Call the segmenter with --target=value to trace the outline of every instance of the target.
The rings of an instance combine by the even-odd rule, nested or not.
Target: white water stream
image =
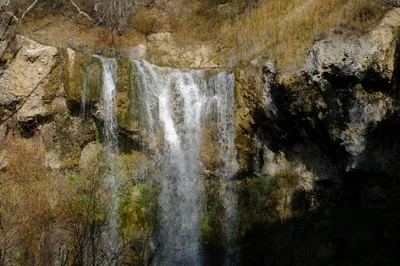
[[[217,143],[222,163],[218,170],[218,174],[223,182],[229,183],[234,174],[236,164],[234,142],[235,135],[234,124],[234,98],[233,93],[234,78],[232,73],[224,72],[208,78],[204,70],[182,70],[167,68],[161,68],[150,64],[145,61],[135,61],[135,66],[139,74],[143,111],[150,140],[150,146],[154,152],[154,156],[162,172],[159,179],[162,187],[159,203],[162,209],[161,232],[160,237],[161,249],[158,256],[157,265],[201,265],[200,225],[202,217],[202,198],[204,183],[201,165],[200,151],[203,126],[207,123],[213,121],[218,130]],[[228,184],[225,190],[221,192],[226,211],[226,215],[230,222],[227,229],[228,234],[233,233],[233,229],[236,218],[236,199],[232,186]]]

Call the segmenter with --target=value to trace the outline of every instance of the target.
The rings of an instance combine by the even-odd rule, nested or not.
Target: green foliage
[[[68,184],[70,192],[75,194],[75,195],[71,203],[71,208],[72,214],[82,217],[89,217],[88,221],[89,223],[102,222],[105,220],[107,213],[107,203],[101,195],[104,193],[103,189],[100,185],[96,177],[92,177],[85,174],[72,174],[68,179]]]
[[[280,218],[277,210],[279,198],[273,197],[277,185],[274,177],[266,177],[264,178],[254,178],[243,182],[239,185],[241,187],[239,212],[241,217],[241,221],[242,225],[241,228],[244,232],[253,227],[257,223],[271,223]],[[246,207],[248,206],[253,206],[250,208]]]
[[[296,191],[297,181],[298,183],[297,176],[288,172],[282,172],[274,176],[256,177],[240,182],[239,186],[240,188],[239,212],[241,223],[241,235],[244,236],[248,230],[251,230],[261,224],[272,224],[278,221],[286,219],[291,216],[293,210],[291,204],[290,200]]]
[[[159,219],[158,215],[159,211],[158,201],[157,201],[160,188],[159,185],[150,181],[145,181],[134,186],[126,187],[123,192],[120,198],[120,207],[119,211],[121,220],[121,231],[124,243],[127,248],[125,255],[132,264],[137,265],[144,262],[145,259],[148,255],[151,235],[157,230]]]
[[[220,53],[217,53],[213,56],[212,61],[213,59],[213,63],[218,64],[222,62],[222,56],[224,56]]]
[[[74,190],[81,189],[85,187],[87,183],[87,176],[85,175],[74,173],[76,174],[70,174],[68,177],[68,189]]]
[[[81,214],[85,212],[90,204],[90,200],[88,196],[89,195],[82,194],[80,195],[79,195],[73,203],[72,208],[73,213],[76,214]]]
[[[98,128],[95,122],[93,120],[92,124],[92,128],[95,135],[96,144],[97,142],[99,145],[100,141],[100,136]]]

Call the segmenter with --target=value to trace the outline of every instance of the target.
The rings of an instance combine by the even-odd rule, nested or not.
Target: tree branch
[[[23,13],[20,18],[19,21],[20,22],[22,21],[26,14],[28,12],[34,7],[39,0],[35,0]]]
[[[72,0],[70,0],[71,4],[77,9],[78,13],[79,14],[77,15],[82,14],[87,18],[92,21],[94,20],[87,14],[88,13],[83,12],[77,4]]]
[[[12,12],[6,11],[5,14],[9,15],[11,17],[17,22],[19,22],[19,20]]]

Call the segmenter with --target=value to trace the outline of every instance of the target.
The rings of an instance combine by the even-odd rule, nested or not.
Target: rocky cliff
[[[338,192],[342,196],[335,196],[335,202],[341,199],[349,184],[358,190],[361,185],[374,181],[372,185],[366,185],[363,200],[390,198],[386,181],[397,179],[400,168],[400,141],[398,112],[399,90],[398,71],[399,57],[398,28],[400,24],[400,10],[394,9],[384,18],[379,26],[365,35],[357,35],[345,30],[333,29],[313,45],[302,68],[292,73],[280,73],[273,58],[267,60],[255,59],[246,67],[228,69],[235,73],[236,127],[236,146],[239,166],[236,177],[239,183],[256,178],[267,179],[272,176],[279,176],[285,181],[277,185],[276,203],[279,213],[273,215],[285,220],[291,215],[286,212],[287,206],[294,204],[298,191],[315,195],[305,198],[308,203],[307,211],[317,207],[334,193]],[[36,147],[35,153],[41,157],[46,171],[66,176],[71,173],[90,172],[90,166],[98,164],[99,151],[98,140],[99,112],[96,101],[91,99],[94,126],[82,120],[81,98],[85,74],[89,76],[88,81],[96,94],[100,68],[93,67],[88,74],[87,64],[97,65],[89,53],[41,45],[23,36],[15,35],[1,40],[0,47],[1,60],[0,97],[0,171],[4,173],[12,170],[13,144],[23,140]],[[178,47],[168,32],[148,35],[147,52],[144,46],[133,48],[130,58],[117,58],[119,70],[118,79],[119,90],[117,94],[119,133],[125,144],[123,149],[135,152],[135,160],[140,156],[142,162],[151,164],[146,156],[138,155],[146,133],[141,131],[138,119],[130,116],[130,105],[132,74],[130,59],[143,57],[174,66],[205,68],[214,68],[212,49],[204,45],[189,47]],[[314,251],[324,260],[333,256],[335,249],[329,239]],[[245,187],[243,202],[252,199],[252,190]],[[213,158],[207,158],[211,166],[203,171],[212,177]],[[322,191],[324,196],[312,194]]]

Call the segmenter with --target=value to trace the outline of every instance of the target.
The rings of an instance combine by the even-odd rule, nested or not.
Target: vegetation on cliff
[[[129,48],[141,43],[146,44],[149,35],[161,32],[171,32],[176,41],[175,46],[186,46],[198,43],[208,43],[212,46],[214,63],[218,65],[239,66],[247,66],[253,59],[273,57],[277,59],[278,65],[283,70],[292,71],[301,66],[309,49],[314,41],[322,38],[327,31],[334,29],[359,34],[363,34],[376,25],[391,5],[385,5],[379,0],[358,0],[354,1],[340,0],[319,1],[315,0],[305,1],[254,0],[250,1],[236,0],[221,1],[214,0],[192,1],[185,0],[155,1],[65,1],[61,0],[53,1],[39,1],[29,10],[29,1],[18,1],[3,7],[3,18],[7,19],[7,14],[17,17],[11,22],[18,22],[17,31],[39,41],[56,46],[73,46],[76,50],[80,47],[84,49],[104,52],[110,48],[128,54]],[[59,24],[63,24],[63,31],[57,30]],[[29,11],[26,15],[17,10]]]

